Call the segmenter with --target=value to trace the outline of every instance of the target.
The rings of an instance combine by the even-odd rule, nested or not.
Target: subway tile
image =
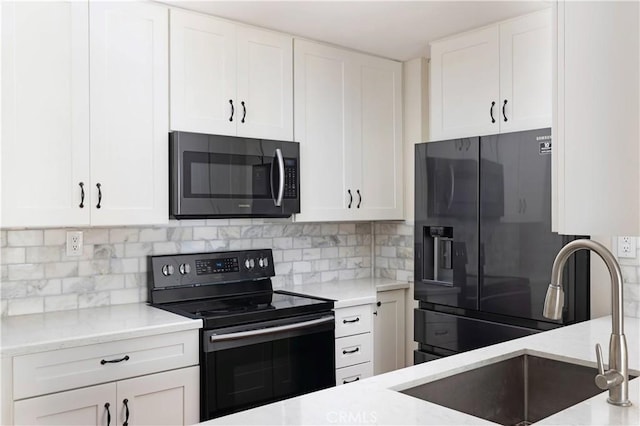
[[[339,247],[339,257],[344,258],[355,256],[355,247]]]
[[[106,306],[110,305],[110,291],[105,291],[103,292],[95,292],[83,294],[78,294],[78,306],[80,309],[87,308],[95,307]]]
[[[339,271],[326,271],[321,273],[321,282],[328,282],[337,281],[339,278]]]
[[[110,259],[110,273],[137,273],[139,268],[138,269],[139,263],[137,258],[127,258],[123,259]]]
[[[89,229],[83,230],[83,244],[107,244],[109,241],[109,229],[103,228],[93,228]]]
[[[311,224],[304,224],[302,230],[302,234],[306,236],[322,236],[322,228],[320,224],[313,223]]]
[[[381,256],[391,258],[395,258],[396,256],[396,247],[383,246],[382,248],[381,246]]]
[[[235,239],[230,241],[229,246],[231,250],[247,250],[252,248],[252,240],[250,239]]]
[[[253,239],[256,238],[260,238],[263,236],[262,231],[263,226],[242,226],[240,234],[242,238],[249,238]]]
[[[8,315],[18,315],[40,313],[44,312],[44,297],[30,297],[28,298],[22,298],[10,299],[8,300],[7,309]]]
[[[282,251],[283,255],[283,261],[287,262],[294,261],[301,261],[302,259],[302,250],[297,249],[293,249],[291,250],[284,250]]]
[[[6,247],[7,245],[7,231],[5,230],[0,230],[0,247]]]
[[[103,275],[101,276],[95,276],[94,278],[95,290],[100,291],[121,289],[125,287],[125,282],[124,275]]]
[[[131,273],[125,275],[125,288],[137,288],[142,287],[147,288],[147,278],[146,274],[142,273]]]
[[[311,272],[311,262],[307,261],[297,261],[293,262],[293,272],[294,274],[301,273]]]
[[[24,283],[26,288],[26,296],[42,296],[57,295],[62,293],[62,283],[61,279],[55,279],[51,280],[44,280],[28,281]]]
[[[0,251],[0,260],[3,265],[14,264],[21,264],[26,262],[26,249],[23,247],[3,247]]]
[[[153,254],[156,255],[175,254],[180,252],[179,248],[180,244],[179,242],[157,242],[153,244]],[[126,248],[125,251],[126,254]]]
[[[284,236],[284,225],[266,225],[263,227],[262,236],[265,237],[272,237],[276,238],[277,237],[279,238]]]
[[[337,224],[322,224],[321,227],[321,235],[325,236],[334,235],[338,234],[339,229],[339,225]]]
[[[354,269],[344,269],[339,271],[338,270],[339,276],[339,280],[348,280],[355,279],[356,277],[356,273]]]
[[[241,234],[241,227],[239,226],[228,226],[230,227],[219,228],[218,231],[218,238],[223,239],[236,239],[240,238]]]
[[[28,247],[26,250],[26,261],[29,263],[35,263],[56,262],[61,260],[62,256],[62,247],[58,246],[41,246],[39,247]]]
[[[79,262],[58,262],[52,263],[44,264],[45,268],[45,274],[47,278],[59,278],[77,276],[79,271]]]
[[[109,259],[118,257],[116,251],[115,245],[107,244],[97,244],[93,246],[93,259]]]
[[[170,241],[181,241],[194,240],[194,228],[190,227],[178,227],[174,228],[167,228],[167,239]]]
[[[353,271],[355,271],[355,279],[366,278],[370,278],[371,276],[371,272],[370,268],[362,268],[358,269],[354,269]]]
[[[312,270],[318,272],[326,272],[330,270],[330,261],[327,259],[319,259],[317,260],[313,260],[312,263]]]
[[[168,233],[166,228],[147,228],[145,229],[141,229],[139,235],[139,242],[159,242],[166,241]]]
[[[110,300],[112,304],[119,304],[136,303],[140,302],[140,292],[136,287],[131,289],[115,290],[111,291]]]
[[[215,240],[211,240],[205,241],[205,251],[219,251],[228,250],[229,248],[229,242],[228,240],[224,240],[214,239]]]
[[[2,281],[0,284],[0,293],[3,299],[10,299],[26,297],[27,295],[27,286],[25,281]]]
[[[413,281],[413,273],[410,271],[398,270],[396,273],[396,280],[400,281],[411,282]]]
[[[321,257],[324,258],[335,258],[339,256],[339,251],[338,247],[327,247],[321,249]]]
[[[251,248],[254,249],[267,249],[272,247],[273,246],[272,239],[270,238],[255,238],[251,240]]]
[[[153,247],[151,243],[128,243],[124,245],[125,249],[125,257],[141,257],[146,256],[152,254]]]
[[[323,249],[317,248],[308,248],[302,250],[302,259],[305,260],[317,260],[321,258],[321,250]]]
[[[293,238],[289,237],[280,237],[276,238],[273,238],[272,243],[273,241],[273,248],[276,249],[289,249],[293,248]]]
[[[74,309],[78,308],[78,294],[64,294],[66,295],[50,296],[44,298],[44,308],[45,312],[57,311]]]
[[[229,219],[207,219],[206,221],[206,225],[209,226],[220,226],[220,227],[229,225]]]
[[[88,276],[98,275],[102,275],[110,273],[110,259],[98,259],[96,260],[92,260],[82,261],[78,262],[78,271],[77,275],[81,277]]]
[[[44,239],[44,234],[43,230],[9,230],[8,233],[8,245],[14,247],[40,246],[43,245]]]
[[[75,277],[71,278],[66,278],[62,279],[62,293],[67,294],[84,294],[93,292],[95,289],[95,281],[96,277]]]
[[[44,246],[64,245],[66,242],[66,230],[53,229],[44,230]]]
[[[339,228],[338,233],[341,234],[355,234],[356,232],[356,225],[352,223],[341,223],[340,225],[339,223]]]
[[[138,228],[115,228],[109,230],[109,243],[131,243],[139,241],[139,232]]]
[[[287,275],[292,273],[293,271],[293,263],[291,262],[279,262],[274,265],[275,269],[276,276],[283,275]]]
[[[177,244],[179,253],[197,253],[205,251],[205,241],[185,241],[183,242],[178,242]]]
[[[210,240],[218,238],[218,228],[209,226],[210,227],[196,227],[192,228],[193,230],[193,239],[198,240]]]
[[[44,278],[45,274],[44,264],[19,264],[17,265],[8,265],[8,278],[13,281],[20,280],[27,280],[40,279]]]

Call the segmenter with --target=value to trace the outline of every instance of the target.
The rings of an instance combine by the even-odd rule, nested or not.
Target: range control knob
[[[269,264],[268,257],[262,257],[264,258],[259,258],[259,259],[258,263],[261,268],[265,268],[268,267]]]
[[[179,266],[179,271],[181,275],[185,275],[190,273],[191,269],[191,268],[190,264],[186,263],[184,263]]]
[[[165,276],[169,276],[173,274],[174,273],[174,269],[173,265],[164,265],[162,268],[162,274]]]
[[[247,270],[252,270],[255,266],[255,261],[253,258],[249,258],[245,260],[245,266]]]

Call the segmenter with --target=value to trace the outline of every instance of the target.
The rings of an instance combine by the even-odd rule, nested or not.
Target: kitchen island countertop
[[[608,316],[514,340],[391,372],[350,384],[336,387],[289,399],[205,422],[204,425],[253,425],[380,424],[396,425],[403,424],[439,425],[494,424],[487,421],[403,394],[398,391],[522,354],[530,354],[595,367],[596,361],[594,345],[599,342],[606,353],[611,329],[611,317]],[[640,424],[640,377],[630,381],[629,396],[633,404],[630,408],[617,407],[606,403],[607,391],[544,419],[535,424],[546,425],[636,425]],[[630,373],[637,375],[640,371],[640,319],[627,317],[625,321],[625,333],[628,340]]]

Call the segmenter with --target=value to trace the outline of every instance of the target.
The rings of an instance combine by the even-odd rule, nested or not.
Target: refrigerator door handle
[[[455,193],[455,174],[454,169],[452,164],[449,164],[449,168],[451,180],[451,184],[450,195],[446,210],[449,211],[452,205]]]
[[[434,281],[438,281],[439,261],[440,241],[440,237],[436,236],[433,237],[434,252],[434,256],[433,263],[434,261],[433,271],[434,269],[433,275],[433,279]]]

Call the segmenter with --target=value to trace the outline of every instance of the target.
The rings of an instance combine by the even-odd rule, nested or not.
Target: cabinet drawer
[[[371,305],[367,304],[368,305],[362,305],[337,309],[335,309],[335,334],[336,338],[369,332],[372,330],[371,321],[372,314]]]
[[[373,345],[371,333],[366,333],[353,336],[349,336],[336,339],[335,346],[335,350],[336,368],[340,368],[353,365],[371,361],[372,359]]]
[[[367,362],[361,364],[340,368],[336,370],[336,385],[341,385],[359,381],[365,378],[373,376],[373,367],[372,362]]]
[[[19,356],[14,357],[13,368],[13,384],[14,400],[54,392],[107,382],[172,369],[199,364],[199,354],[198,329],[179,332],[110,342]],[[127,357],[127,359],[116,363],[102,362],[122,359]]]

